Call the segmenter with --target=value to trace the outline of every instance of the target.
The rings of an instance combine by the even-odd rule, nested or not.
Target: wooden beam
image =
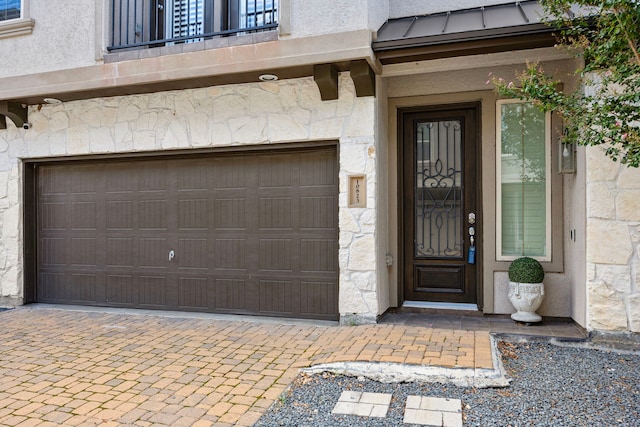
[[[356,60],[350,62],[350,74],[355,86],[357,97],[375,96],[376,92],[375,81],[375,74],[374,72],[366,60]]]
[[[320,91],[322,101],[338,99],[338,72],[335,66],[331,64],[318,64],[313,67],[314,79]]]

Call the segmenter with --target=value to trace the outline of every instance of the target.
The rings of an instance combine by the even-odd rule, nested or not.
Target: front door
[[[465,106],[402,110],[400,114],[400,123],[402,127],[400,164],[401,178],[400,201],[402,216],[401,244],[403,248],[403,301],[478,304],[479,282],[478,267],[481,255],[478,205],[478,169],[477,165],[479,149],[477,126],[478,106]]]

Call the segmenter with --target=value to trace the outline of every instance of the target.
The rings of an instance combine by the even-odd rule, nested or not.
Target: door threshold
[[[461,303],[428,302],[416,301],[405,301],[402,306],[404,308],[414,308],[427,309],[444,310],[467,311],[472,311],[477,312],[478,308],[477,304]]]

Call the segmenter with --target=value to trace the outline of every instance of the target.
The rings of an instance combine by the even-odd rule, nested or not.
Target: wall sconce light
[[[576,148],[575,143],[558,143],[559,153],[558,157],[559,161],[559,173],[564,174],[571,174],[576,172]]]

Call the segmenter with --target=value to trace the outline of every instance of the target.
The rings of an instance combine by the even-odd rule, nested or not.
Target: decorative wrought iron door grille
[[[416,129],[415,196],[415,258],[462,258],[463,239],[462,226],[462,151],[461,146],[462,138],[461,121],[449,121],[427,122],[417,123]]]

